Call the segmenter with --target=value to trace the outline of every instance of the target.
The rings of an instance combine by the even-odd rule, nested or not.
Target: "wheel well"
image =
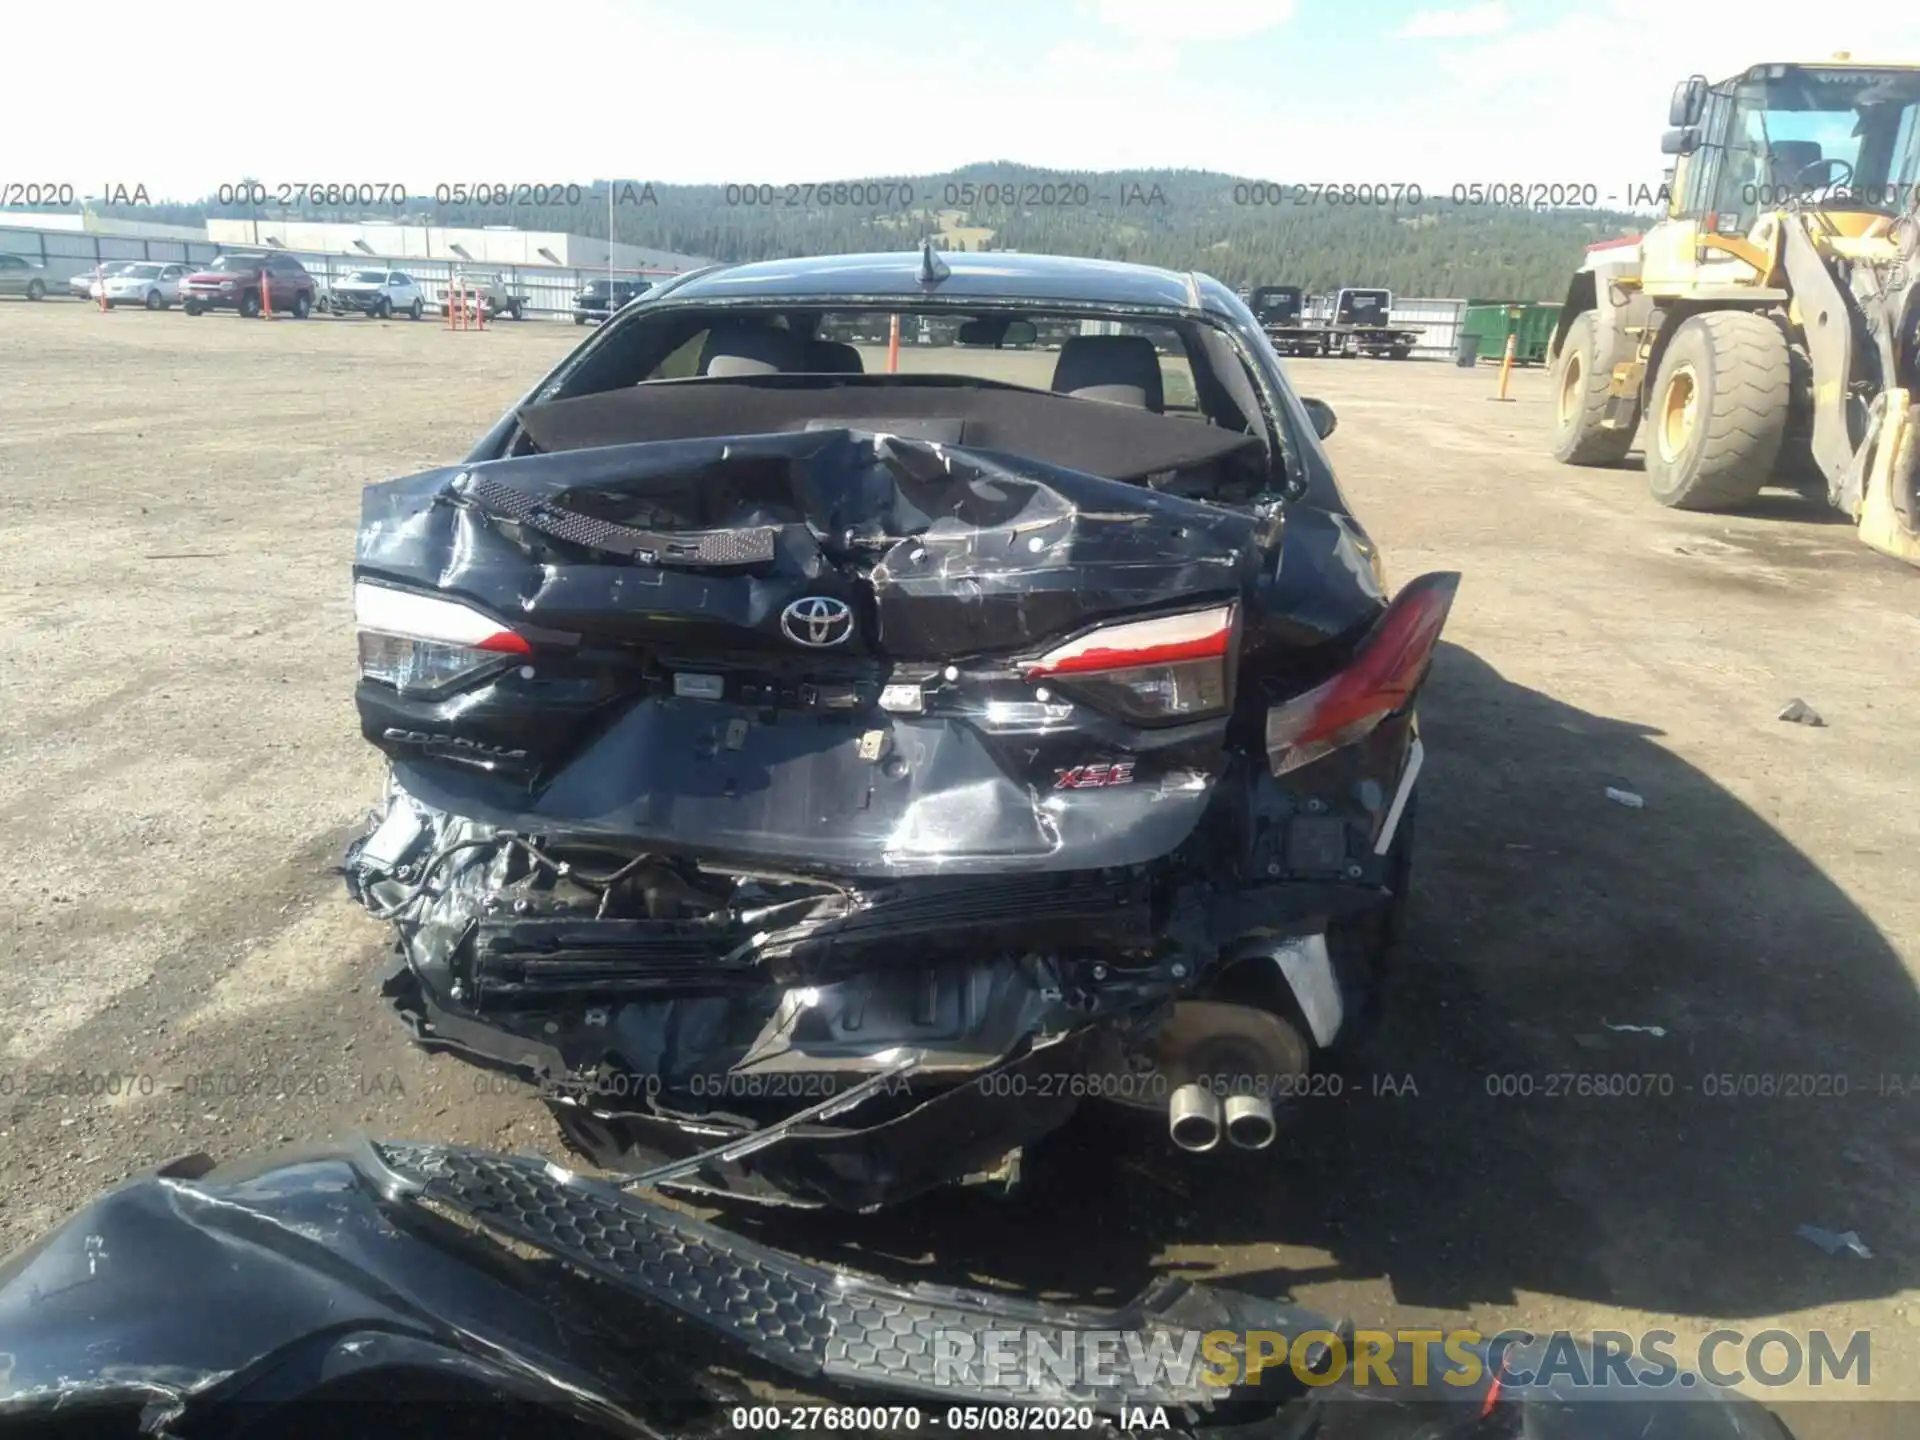
[[[1545,361],[1550,364],[1558,360],[1568,330],[1581,313],[1595,309],[1597,305],[1594,274],[1590,271],[1580,271],[1575,273],[1549,343]]]

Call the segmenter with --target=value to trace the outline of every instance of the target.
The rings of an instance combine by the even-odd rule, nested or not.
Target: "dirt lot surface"
[[[1340,411],[1330,450],[1397,583],[1442,567],[1466,576],[1423,707],[1427,748],[1411,931],[1382,1030],[1326,1099],[1267,1155],[1193,1158],[1090,1119],[1032,1159],[1028,1196],[1002,1205],[956,1194],[880,1218],[742,1221],[786,1245],[897,1274],[984,1279],[1055,1294],[1124,1297],[1157,1272],[1219,1275],[1368,1323],[1675,1330],[1684,1347],[1717,1325],[1873,1332],[1873,1395],[1920,1395],[1920,1004],[1920,817],[1913,716],[1920,711],[1920,574],[1869,554],[1818,507],[1784,493],[1751,518],[1686,516],[1656,508],[1635,471],[1564,470],[1543,458],[1546,377],[1518,372],[1511,404],[1492,401],[1493,373],[1417,363],[1292,361],[1295,383]],[[220,1153],[353,1129],[562,1153],[542,1111],[454,1062],[416,1054],[373,990],[384,937],[328,872],[379,790],[380,766],[356,733],[348,572],[360,485],[456,457],[581,331],[534,323],[463,336],[400,321],[261,322],[0,302],[0,524],[10,562],[0,576],[0,862],[18,886],[0,926],[0,1245],[21,1241],[127,1171],[194,1148]],[[1898,1433],[1887,1410],[1814,1404],[1792,1418],[1804,1435]],[[1795,1232],[1803,1223],[1858,1233],[1873,1255],[1826,1254]],[[1796,696],[1825,716],[1825,729],[1774,718]],[[1644,796],[1643,809],[1609,801],[1609,785]]]

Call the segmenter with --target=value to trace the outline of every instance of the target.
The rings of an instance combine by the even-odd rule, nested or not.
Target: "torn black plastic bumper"
[[[1243,1336],[1351,1335],[1351,1326],[1227,1289],[1165,1280],[1119,1309],[1043,1304],[977,1290],[891,1283],[773,1249],[541,1161],[455,1148],[357,1141],[299,1149],[216,1167],[200,1156],[125,1183],[0,1265],[0,1414],[73,1423],[35,1434],[101,1434],[101,1412],[122,1410],[153,1434],[232,1433],[242,1416],[264,1434],[318,1399],[513,1401],[536,1412],[539,1433],[661,1436],[724,1433],[720,1398],[739,1400],[741,1379],[844,1404],[918,1403],[935,1417],[964,1404],[1070,1406],[1106,1420],[1161,1411],[1169,1428],[1250,1436],[1343,1436],[1361,1440],[1640,1436],[1652,1440],[1785,1440],[1786,1431],[1753,1403],[1689,1390],[1687,1403],[1580,1404],[1549,1390],[1488,1396],[1488,1383],[1397,1391],[1304,1385],[1280,1366],[1254,1384],[1218,1384],[1226,1357],[1244,1375]],[[1012,1351],[1050,1356],[1124,1355],[1126,1363],[1007,1364]]]

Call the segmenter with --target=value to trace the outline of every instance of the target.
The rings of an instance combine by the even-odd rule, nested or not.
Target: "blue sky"
[[[1416,182],[1437,193],[1459,180],[1595,183],[1604,195],[1659,180],[1666,93],[1687,69],[1722,76],[1761,59],[1812,58],[1851,48],[1860,59],[1920,59],[1920,9],[1870,14],[1801,0],[1750,0],[1738,13],[1666,0],[1249,0],[562,0],[324,8],[208,0],[175,15],[110,1],[71,30],[44,8],[32,23],[46,31],[35,63],[16,50],[0,95],[0,182],[54,180],[91,193],[107,182],[144,183],[154,195],[190,196],[245,175],[268,181],[391,181],[418,193],[442,181],[582,181],[611,173],[673,182],[794,181],[924,172],[995,158],[1071,169],[1176,164],[1286,180]],[[361,50],[384,36],[403,53],[382,64],[325,55],[331,45]],[[469,74],[453,75],[437,37],[454,32],[475,51]],[[308,63],[240,63],[240,34],[277,56],[304,50]],[[88,33],[120,34],[122,13],[140,38],[87,51]],[[189,54],[192,35],[220,36],[202,60]]]

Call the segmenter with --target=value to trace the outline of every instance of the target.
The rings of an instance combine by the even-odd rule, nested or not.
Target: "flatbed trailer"
[[[1395,327],[1390,324],[1392,297],[1390,290],[1349,287],[1338,291],[1331,320],[1325,326],[1323,354],[1355,356],[1363,354],[1398,359],[1406,359],[1421,337],[1420,330]]]
[[[1248,303],[1277,351],[1284,355],[1323,356],[1364,354],[1406,359],[1422,335],[1418,330],[1393,327],[1386,322],[1391,310],[1391,293],[1387,290],[1344,288],[1336,296],[1331,319],[1305,317],[1305,297],[1298,286],[1264,286],[1253,289]]]

